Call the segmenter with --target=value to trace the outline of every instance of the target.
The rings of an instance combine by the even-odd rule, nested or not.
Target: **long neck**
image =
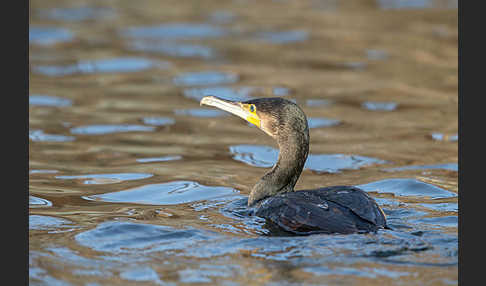
[[[257,183],[253,188],[250,194],[248,204],[251,205],[264,198],[281,193],[293,191],[302,171],[309,151],[309,138],[308,129],[304,128],[301,132],[295,131],[284,136],[277,137],[277,141],[279,146],[279,155],[276,163],[271,170],[266,173]]]

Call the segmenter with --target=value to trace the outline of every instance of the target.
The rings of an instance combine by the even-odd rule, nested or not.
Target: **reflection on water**
[[[257,38],[263,41],[264,41],[276,44],[283,44],[306,41],[309,37],[309,32],[300,30],[296,30],[294,31],[272,32],[264,32],[258,33]]]
[[[42,207],[48,207],[52,206],[52,202],[49,201],[44,199],[33,196],[29,196],[29,206],[30,208],[35,207],[33,208]]]
[[[288,88],[282,87],[273,87],[272,90],[272,94],[275,96],[286,96],[290,94],[290,90]]]
[[[166,183],[145,185],[137,188],[87,197],[84,198],[99,201],[111,202],[159,205],[167,205],[180,204],[204,200],[208,200],[236,194],[239,193],[232,188],[207,186],[201,185],[196,182],[186,181],[176,181]]]
[[[385,60],[388,58],[388,54],[387,52],[382,50],[368,49],[366,52],[367,58],[371,60]]]
[[[173,57],[192,58],[204,58],[208,59],[216,57],[216,51],[210,47],[204,45],[184,43],[168,41],[161,40],[143,39],[138,39],[129,43],[127,46],[129,49],[140,52],[157,53]]]
[[[195,108],[191,109],[177,109],[173,112],[177,115],[189,116],[196,117],[217,117],[226,116],[230,115],[226,112],[220,110],[203,108]]]
[[[386,161],[368,157],[356,155],[334,154],[309,154],[306,162],[303,168],[319,172],[336,173],[348,169],[358,169],[369,165],[378,164],[384,164]],[[279,152],[278,150],[268,146],[258,145],[238,145],[234,146],[230,146],[230,152],[234,154],[233,158],[238,161],[240,161],[256,167],[272,167],[277,161]]]
[[[71,106],[73,102],[69,99],[54,96],[40,95],[36,95],[34,94],[29,96],[29,105],[44,106],[58,106],[56,107]]]
[[[73,40],[74,34],[69,30],[65,28],[49,27],[41,27],[29,26],[29,43],[41,45],[51,45],[64,42],[69,42]]]
[[[381,9],[415,9],[430,8],[437,7],[451,9],[458,9],[458,0],[446,0],[442,1],[426,0],[377,0],[378,3]]]
[[[397,196],[416,196],[420,197],[424,196],[434,198],[443,198],[452,197],[456,196],[456,194],[432,185],[427,183],[412,179],[404,179],[395,178],[379,181],[373,182],[363,185],[359,185],[359,187],[366,191],[371,191],[381,193],[385,192],[387,193],[391,193]]]
[[[70,75],[78,73],[82,73],[86,74],[97,73],[136,72],[154,67],[165,68],[170,64],[163,62],[155,63],[150,60],[143,58],[114,58],[112,59],[107,59],[92,61],[80,61],[77,65],[59,66],[35,66],[34,71],[41,74],[51,76],[59,76]]]
[[[229,87],[217,86],[215,87],[200,88],[196,88],[184,89],[183,93],[185,97],[197,100],[198,102],[204,97],[210,95],[220,97],[225,99],[243,101],[252,99],[251,94],[257,89],[253,87],[239,87],[233,88]]]
[[[340,122],[341,121],[336,119],[322,118],[317,118],[309,117],[307,118],[308,122],[308,127],[310,128],[329,127],[338,125]]]
[[[234,74],[226,73],[215,71],[205,71],[203,72],[195,72],[185,73],[175,77],[173,79],[174,84],[181,86],[190,86],[205,85],[209,85],[230,84],[235,82],[238,80],[238,76]]]
[[[396,109],[398,105],[397,103],[393,102],[364,102],[362,105],[363,108],[374,111],[392,111]]]
[[[29,215],[29,230],[41,230],[48,231],[51,233],[56,233],[70,231],[78,227],[71,225],[74,223],[65,219],[47,216],[35,215]]]
[[[89,179],[82,182],[85,184],[104,184],[117,183],[125,181],[134,180],[138,180],[148,178],[153,176],[152,174],[138,173],[119,173],[117,174],[97,174],[75,175],[70,176],[68,175],[57,176],[54,178],[61,179],[71,180],[76,179]]]
[[[35,285],[357,285],[456,285],[458,276],[457,53],[457,0],[409,1],[385,0],[359,1],[233,1],[230,6],[216,1],[166,1],[78,2],[70,0],[34,0],[29,2],[29,283]],[[222,111],[199,106],[200,99],[208,94],[240,101],[266,96],[283,97],[299,104],[306,113],[311,131],[311,151],[296,189],[311,189],[333,185],[357,185],[366,190],[385,211],[390,229],[367,234],[292,236],[279,235],[247,206],[248,194],[264,168],[270,168],[279,157],[271,138]]]
[[[55,170],[31,170],[30,169],[29,174],[51,174],[56,173],[59,171]]]
[[[136,161],[142,163],[161,162],[168,161],[179,160],[183,157],[179,155],[174,155],[176,156],[170,156],[156,157],[142,158],[136,159]]]
[[[398,167],[383,169],[386,171],[395,171],[414,170],[418,170],[437,169],[441,169],[454,171],[458,172],[458,164],[456,163],[448,163],[446,164],[425,165],[423,165]]]
[[[101,7],[93,7],[86,6],[82,7],[60,8],[44,9],[39,11],[39,16],[42,18],[47,18],[53,20],[75,22],[90,20],[100,20],[112,18],[116,15],[114,9]]]
[[[307,100],[306,101],[306,106],[313,107],[320,107],[330,105],[332,102],[330,100],[322,99],[309,99]]]
[[[131,27],[122,30],[121,34],[127,37],[136,39],[127,46],[136,51],[161,53],[169,56],[180,57],[194,57],[209,58],[213,57],[215,53],[212,48],[204,45],[197,44],[185,43],[183,40],[220,37],[227,33],[223,28],[206,24],[176,23],[169,23],[156,26],[138,27]]]
[[[435,132],[431,134],[431,135],[434,140],[441,141],[448,141],[452,142],[454,141],[458,141],[458,134],[450,135],[445,134],[437,132]]]
[[[41,130],[29,130],[29,139],[33,141],[55,142],[67,142],[75,140],[75,137],[71,136],[60,135],[54,134],[47,134],[45,133]]]
[[[220,37],[226,34],[223,28],[207,24],[176,23],[169,23],[167,24],[162,24],[157,26],[137,27],[131,27],[123,30],[122,34],[129,37],[140,38],[150,38],[173,39],[205,38]]]
[[[173,118],[163,117],[144,117],[143,119],[143,123],[145,124],[157,126],[171,125],[175,123],[175,121]]]
[[[71,128],[71,133],[73,134],[96,135],[100,135],[113,133],[126,132],[138,132],[153,131],[155,128],[151,126],[135,125],[125,124],[123,125],[94,125],[80,126]]]

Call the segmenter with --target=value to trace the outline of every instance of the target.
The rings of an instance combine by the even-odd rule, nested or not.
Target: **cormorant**
[[[255,207],[255,215],[266,219],[273,227],[277,226],[287,232],[299,235],[304,235],[316,233],[338,233],[342,234],[375,232],[381,228],[387,228],[385,215],[374,199],[364,191],[354,186],[335,186],[325,187],[313,190],[304,190],[294,191],[294,187],[302,171],[309,152],[309,130],[306,115],[297,104],[282,98],[261,98],[244,101],[232,101],[213,96],[207,96],[201,99],[200,104],[215,107],[240,117],[256,126],[277,141],[279,148],[278,161],[253,187],[248,198],[248,207]]]

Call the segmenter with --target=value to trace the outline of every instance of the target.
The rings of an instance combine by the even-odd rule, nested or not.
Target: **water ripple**
[[[71,106],[72,104],[72,100],[64,98],[54,96],[40,95],[34,94],[29,96],[29,105],[42,106],[53,106],[60,107]]]
[[[368,157],[356,155],[334,154],[309,154],[306,162],[304,168],[319,172],[336,173],[346,169],[358,169],[369,165],[386,163],[386,161]],[[239,145],[230,146],[230,151],[233,155],[234,159],[256,167],[270,167],[274,165],[278,158],[278,150],[268,146],[262,145],[247,145],[243,144]]]
[[[145,58],[126,57],[124,58],[117,58],[94,60],[84,60],[72,65],[65,65],[61,66],[55,65],[41,66],[34,66],[33,69],[37,73],[49,76],[63,76],[77,74],[111,73],[121,73],[136,72],[156,67],[165,69],[169,67],[170,63],[161,61],[155,62]]]
[[[30,195],[29,196],[29,208],[34,208],[51,207],[53,203],[48,200]]]
[[[193,181],[174,181],[169,183],[152,184],[121,191],[83,197],[88,200],[93,200],[106,202],[125,203],[147,204],[154,205],[173,205],[220,198],[237,195],[239,192],[234,189],[226,187],[209,186],[205,186]]]
[[[211,85],[228,84],[237,82],[239,77],[235,74],[223,72],[215,71],[203,71],[201,72],[190,72],[181,74],[173,78],[173,84],[180,86],[190,86],[207,85]]]
[[[403,178],[392,178],[361,185],[357,186],[368,192],[389,193],[399,196],[429,197],[434,199],[439,198],[445,198],[454,197],[458,196],[454,193],[430,184],[413,179]]]
[[[70,132],[74,134],[93,135],[100,135],[113,133],[128,132],[139,132],[154,131],[155,127],[151,126],[137,125],[122,124],[124,125],[92,125],[82,126],[71,128]]]
[[[195,108],[191,109],[177,109],[173,112],[177,115],[189,116],[194,117],[219,117],[226,116],[230,115],[226,112],[219,110],[214,109],[198,108]]]
[[[74,223],[65,219],[48,216],[40,215],[29,215],[29,230],[38,230],[49,231],[49,233],[56,233],[70,231],[79,227],[72,224]]]
[[[286,44],[305,41],[309,39],[309,32],[302,30],[295,30],[291,31],[287,31],[275,32],[271,31],[261,32],[256,35],[259,40],[276,44]]]
[[[171,156],[153,157],[146,158],[142,158],[136,159],[136,161],[142,163],[161,162],[178,160],[182,159],[182,156],[178,155],[175,155]]]
[[[137,39],[127,44],[128,49],[135,51],[142,52],[162,54],[173,57],[192,58],[199,58],[208,59],[215,58],[217,54],[214,49],[205,45],[198,44],[184,43],[163,40],[143,39]]]
[[[29,43],[40,45],[51,45],[59,43],[68,42],[72,41],[75,35],[69,30],[65,28],[49,27],[41,27],[29,26]]]
[[[82,182],[85,184],[107,184],[123,182],[123,181],[138,180],[152,177],[154,174],[142,173],[117,173],[113,174],[96,174],[74,175],[67,175],[57,176],[54,178],[61,179],[67,179],[71,180],[76,179],[89,179]]]
[[[362,107],[368,110],[375,111],[392,111],[396,109],[398,105],[397,103],[393,102],[377,102],[367,101],[362,104]]]
[[[136,38],[148,38],[171,39],[205,38],[220,37],[225,35],[226,33],[225,29],[213,25],[205,24],[181,23],[169,23],[156,26],[131,27],[121,31],[124,36]]]
[[[175,121],[173,118],[165,117],[144,117],[143,120],[144,124],[152,125],[157,126],[171,125],[175,123]]]
[[[448,163],[444,164],[426,165],[416,165],[399,167],[391,168],[387,168],[383,170],[391,172],[395,171],[416,170],[439,169],[455,171],[457,172],[458,170],[458,164],[456,163]]]
[[[125,221],[110,221],[99,224],[96,228],[80,233],[75,236],[75,240],[82,245],[100,251],[115,253],[146,252],[174,250],[183,250],[200,241],[207,240],[215,234],[208,233],[194,229],[176,229],[166,226],[137,223]]]
[[[70,136],[61,135],[53,134],[47,134],[45,133],[41,130],[29,130],[29,139],[35,142],[67,142],[74,141],[76,137]]]
[[[115,12],[112,8],[98,7],[91,7],[86,6],[82,7],[58,8],[47,9],[39,10],[39,16],[42,18],[46,18],[54,20],[72,22],[79,22],[89,20],[104,20],[115,16]]]
[[[321,118],[311,117],[307,117],[309,129],[310,128],[329,127],[335,126],[340,124],[342,122],[341,121],[337,119]]]
[[[205,96],[211,95],[219,97],[226,99],[233,100],[243,101],[252,99],[251,94],[258,89],[254,87],[237,87],[233,88],[231,87],[215,86],[217,87],[197,88],[192,88],[183,90],[183,95],[188,98],[194,99],[198,101],[198,102]]]

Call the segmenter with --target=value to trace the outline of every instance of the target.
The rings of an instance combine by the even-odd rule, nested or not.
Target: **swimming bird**
[[[381,228],[387,228],[385,215],[382,210],[368,193],[354,186],[334,186],[324,187],[312,190],[293,190],[301,174],[308,155],[310,142],[308,122],[305,114],[299,106],[291,101],[281,98],[260,98],[243,101],[234,101],[212,96],[206,96],[200,100],[200,104],[214,107],[223,110],[239,117],[251,123],[276,140],[279,147],[279,153],[277,162],[252,188],[248,198],[248,207],[255,208],[254,215],[264,218],[271,226],[289,233],[299,235],[305,235],[317,233],[340,234],[375,232]]]

